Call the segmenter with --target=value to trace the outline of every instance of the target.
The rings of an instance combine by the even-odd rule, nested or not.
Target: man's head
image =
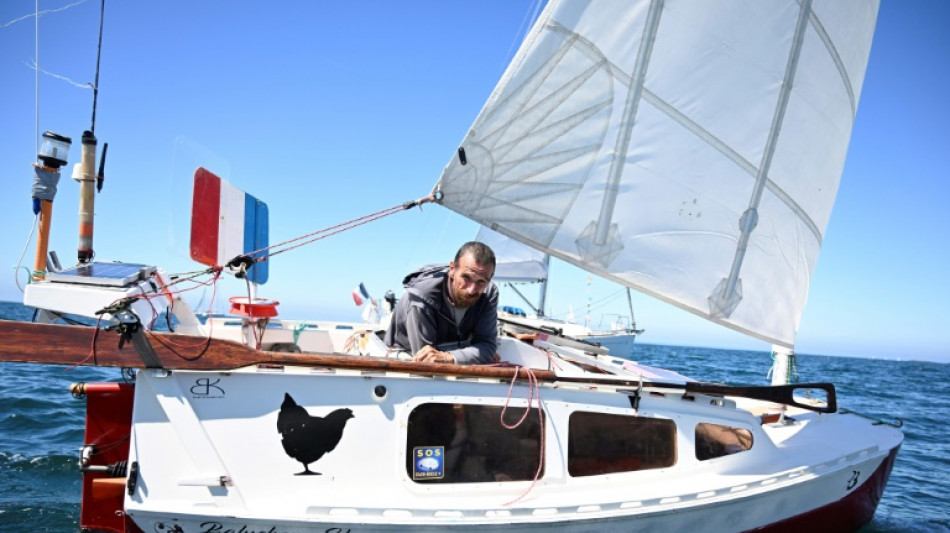
[[[450,264],[448,279],[449,298],[456,307],[467,308],[475,304],[487,289],[494,273],[496,261],[493,251],[485,244],[476,241],[472,241],[464,244],[458,251],[454,259]]]

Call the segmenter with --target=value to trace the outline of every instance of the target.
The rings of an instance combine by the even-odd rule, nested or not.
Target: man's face
[[[450,262],[449,277],[449,296],[454,306],[462,308],[468,308],[475,304],[488,287],[494,271],[491,266],[477,264],[471,254],[464,254],[457,263],[454,261]]]

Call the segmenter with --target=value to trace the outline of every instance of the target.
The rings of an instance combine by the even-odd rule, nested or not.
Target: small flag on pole
[[[352,296],[354,301],[357,306],[362,306],[365,300],[368,300],[370,297],[368,292],[362,282],[353,290]]]

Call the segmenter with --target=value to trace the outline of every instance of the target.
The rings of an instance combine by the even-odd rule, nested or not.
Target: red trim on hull
[[[840,500],[805,513],[751,531],[762,533],[799,533],[805,531],[818,531],[830,533],[853,533],[872,519],[881,498],[900,446],[891,450],[888,456],[869,478],[862,485]]]
[[[108,466],[128,459],[134,389],[132,385],[123,383],[89,383],[75,390],[86,395],[87,408],[84,443],[96,446],[96,452],[90,459],[90,465]],[[124,515],[123,509],[125,490],[125,478],[111,478],[104,472],[83,472],[83,481],[80,526],[91,530],[124,533],[136,533],[142,531]]]

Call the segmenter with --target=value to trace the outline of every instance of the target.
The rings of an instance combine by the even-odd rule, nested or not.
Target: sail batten
[[[620,133],[617,138],[607,180],[606,192],[598,219],[592,245],[605,246],[610,228],[612,216],[617,199],[619,184],[626,158],[643,87],[644,80],[658,29],[660,15],[662,12],[663,0],[652,0],[637,55],[636,62],[624,108],[622,121],[619,127]]]
[[[792,346],[837,189],[858,102],[878,8],[877,0],[798,0],[709,2],[704,0],[554,2],[549,3],[462,142],[468,161],[451,158],[438,184],[443,205],[538,250],[739,331],[781,346]]]
[[[768,175],[778,138],[780,134],[798,66],[807,23],[811,10],[811,0],[803,0],[801,5],[786,69],[774,115],[748,208],[739,220],[739,225],[741,232],[732,265],[728,275],[720,283],[709,297],[710,316],[728,318],[738,305],[742,298],[739,275],[742,268],[751,235],[758,223],[758,208],[768,180]]]

